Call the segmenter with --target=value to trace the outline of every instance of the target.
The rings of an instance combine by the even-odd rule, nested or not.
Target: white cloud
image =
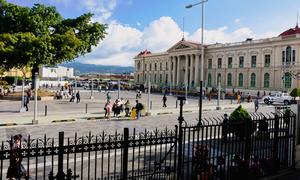
[[[154,51],[163,51],[167,49],[173,45],[177,42],[182,38],[182,31],[179,27],[177,23],[170,17],[162,17],[150,23],[149,26],[144,29],[142,40],[146,48],[151,50]]]
[[[252,31],[252,30],[246,27],[243,27],[236,30],[232,32],[227,32],[227,29],[229,29],[225,26],[217,29],[207,30],[205,28],[204,33],[204,42],[205,44],[222,43],[226,43],[242,41],[246,39],[247,38],[255,38],[256,36]],[[193,40],[193,39],[198,40],[199,43],[201,39],[201,28],[196,31],[196,32],[192,34],[189,38]]]
[[[107,36],[97,47],[93,48],[93,52],[79,59],[81,62],[95,64],[109,65],[132,66],[133,64],[133,57],[141,51],[147,49],[153,52],[161,52],[165,51],[179,41],[182,37],[182,31],[176,22],[170,17],[160,17],[160,18],[151,22],[142,30],[131,27],[128,25],[123,25],[115,21],[112,21],[112,25],[109,27]],[[228,26],[224,26],[216,29],[204,29],[204,38],[205,44],[224,43],[238,42],[246,40],[248,38],[263,38],[277,36],[278,32],[268,32],[261,35],[257,35],[249,27],[242,27],[230,32]],[[200,42],[201,38],[201,30],[200,28],[191,33],[185,32],[185,38],[193,41]]]
[[[237,18],[233,21],[236,23],[240,23],[241,19]]]

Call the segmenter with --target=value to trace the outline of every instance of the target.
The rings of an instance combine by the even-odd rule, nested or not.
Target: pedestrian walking
[[[79,91],[77,91],[76,96],[76,103],[80,103],[80,95]]]
[[[240,104],[241,102],[241,96],[238,92],[237,97],[237,104]]]
[[[136,101],[136,107],[135,105],[136,111],[136,118],[138,121],[141,115],[141,112],[143,108],[143,106],[137,99]]]
[[[165,107],[167,107],[166,102],[167,102],[167,98],[165,94],[164,95],[162,100],[163,102],[163,107],[167,108]]]
[[[106,96],[107,102],[111,100],[111,97],[110,92],[107,92]]]
[[[257,98],[261,97],[260,96],[260,91],[258,91],[257,94]]]
[[[107,101],[104,108],[105,112],[105,116],[103,117],[108,118],[110,117],[110,114],[112,110],[112,106],[109,100],[108,103]]]
[[[125,107],[125,113],[126,115],[124,116],[129,117],[131,106],[130,102],[128,99],[124,105]]]
[[[256,113],[259,108],[259,103],[257,97],[254,102],[255,107],[255,111]]]
[[[28,89],[26,93],[26,97],[24,99],[24,106],[26,109],[26,111],[30,110],[28,108],[28,104],[29,104],[32,93],[31,94],[31,89]]]
[[[229,121],[228,116],[227,114],[224,114],[224,118],[222,124],[222,141],[225,142],[227,141],[228,125]]]
[[[9,179],[15,179],[28,178],[26,171],[24,167],[21,163],[23,159],[21,149],[21,141],[22,135],[20,134],[14,136],[11,143],[10,144],[11,149],[10,156],[10,163],[7,172],[7,176],[5,176]]]

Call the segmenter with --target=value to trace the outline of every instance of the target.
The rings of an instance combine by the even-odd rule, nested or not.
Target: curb
[[[51,121],[51,123],[55,123],[64,122],[73,122],[76,120],[74,119],[66,119],[64,120],[55,120]]]
[[[160,112],[162,113],[157,113],[157,115],[163,115],[170,114],[174,114],[171,112]]]
[[[0,126],[15,126],[19,124],[14,123],[6,123],[4,124],[0,124]]]

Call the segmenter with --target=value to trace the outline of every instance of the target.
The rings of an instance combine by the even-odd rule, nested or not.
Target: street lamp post
[[[120,80],[118,80],[118,99],[120,99]]]
[[[93,94],[93,79],[91,79],[91,94],[90,99],[94,99]]]
[[[37,94],[38,90],[37,92],[38,87],[37,82],[38,84],[38,74],[39,73],[35,72],[35,77],[34,82],[35,80],[34,87],[35,85],[34,90],[35,90],[34,95],[34,118],[32,122],[32,124],[38,124],[37,115]]]
[[[204,3],[208,1],[209,0],[204,0],[195,4],[191,4],[186,6],[186,8],[191,8],[200,4],[202,5],[202,10],[201,27],[201,56],[200,69],[201,67],[200,74],[200,87],[199,104],[199,125],[200,125],[202,117],[202,105],[203,87],[203,83],[204,63],[204,36],[203,38],[204,34]],[[197,66],[196,68],[198,68]]]

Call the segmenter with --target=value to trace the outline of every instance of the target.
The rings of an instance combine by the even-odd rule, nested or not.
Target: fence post
[[[88,111],[88,104],[86,104],[85,111],[86,115]]]
[[[63,158],[64,148],[63,150],[64,144],[64,132],[59,132],[59,140],[58,155],[58,171],[56,177],[56,179],[65,179],[65,173],[63,171]]]
[[[128,169],[128,149],[129,141],[128,143],[129,134],[129,130],[128,128],[124,128],[124,145],[123,152],[122,167],[123,167],[122,172],[122,178],[123,180],[127,180],[128,172],[127,173]]]
[[[273,157],[272,155],[274,162],[276,162],[277,164],[278,158],[278,147],[279,141],[278,137],[279,127],[279,118],[278,114],[275,114],[274,130],[273,151]]]
[[[45,116],[47,116],[47,105],[45,105]]]
[[[244,156],[245,161],[249,166],[249,162],[251,151],[251,135],[252,125],[253,121],[249,122],[245,121],[245,158]]]
[[[183,133],[182,130],[182,124],[184,120],[183,115],[183,105],[184,105],[183,101],[187,100],[186,99],[185,97],[179,97],[176,99],[180,101],[180,113],[178,118],[179,124],[179,128],[178,145],[178,157],[177,174],[177,179],[179,179],[180,180],[182,176],[182,146]]]

